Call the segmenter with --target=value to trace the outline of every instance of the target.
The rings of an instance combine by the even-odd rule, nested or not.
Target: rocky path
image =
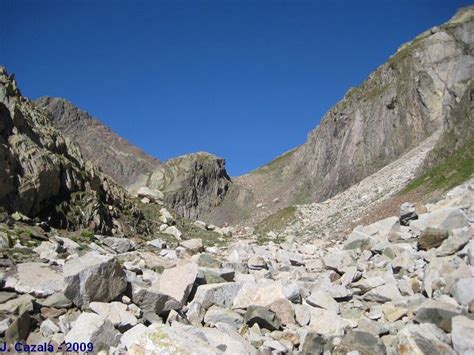
[[[54,230],[42,233],[35,227],[28,238],[19,237],[13,241],[11,231],[24,230],[29,225],[12,219],[0,225],[3,254],[0,265],[0,333],[7,344],[47,344],[55,352],[62,352],[68,346],[76,346],[78,353],[129,354],[457,354],[474,353],[474,226],[474,179],[450,192],[436,204],[424,206],[428,212],[419,215],[410,205],[404,206],[403,225],[397,215],[366,226],[358,226],[345,240],[328,247],[321,239],[303,243],[268,244],[261,246],[228,235],[230,248],[205,247],[199,239],[186,240],[186,235],[180,236],[179,246],[171,248],[162,240],[132,242],[124,238],[96,236],[86,243],[57,235]],[[33,239],[37,245],[29,255],[26,250]],[[168,215],[166,223],[172,224],[172,217]]]

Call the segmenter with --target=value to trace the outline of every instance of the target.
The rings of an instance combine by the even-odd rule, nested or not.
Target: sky
[[[345,95],[349,88],[359,85],[401,45],[425,30],[448,20],[459,7],[470,5],[469,1],[447,0],[310,1],[304,0],[280,1],[255,0],[173,1],[0,0],[1,23],[0,28],[0,64],[15,74],[23,95],[33,99],[43,96],[64,97],[102,121],[120,135],[150,154],[162,160],[197,151],[207,151],[226,159],[227,168],[231,177],[244,174],[272,160],[286,151],[305,142],[308,132],[317,126],[326,111]]]

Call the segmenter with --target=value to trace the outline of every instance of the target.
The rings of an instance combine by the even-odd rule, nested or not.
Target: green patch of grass
[[[193,221],[188,220],[184,219],[177,220],[177,228],[182,232],[185,239],[193,239],[198,238],[202,240],[204,246],[215,246],[222,247],[227,244],[226,238],[215,232],[207,230],[204,230],[198,227],[194,226]]]
[[[89,230],[82,230],[80,233],[81,237],[88,239],[93,239],[94,237],[94,232],[93,232]]]
[[[472,139],[456,152],[442,161],[429,171],[412,181],[402,192],[403,193],[409,192],[418,189],[422,189],[427,192],[431,192],[437,190],[448,190],[460,184],[470,178],[474,173],[474,139]]]
[[[255,231],[259,234],[265,234],[271,231],[278,231],[284,228],[288,224],[292,221],[295,220],[296,216],[297,208],[294,206],[288,206],[288,207],[281,209],[273,214],[267,217],[262,221],[255,227]]]
[[[256,244],[260,246],[267,244],[271,241],[276,244],[281,244],[285,242],[286,240],[286,238],[282,236],[279,235],[275,238],[271,238],[267,235],[265,234],[266,235],[259,234],[257,237]]]

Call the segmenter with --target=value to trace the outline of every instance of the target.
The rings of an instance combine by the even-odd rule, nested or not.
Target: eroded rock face
[[[100,232],[110,234],[113,230],[118,231],[125,227],[117,220],[124,210],[137,221],[141,220],[141,215],[126,198],[124,190],[89,164],[84,161],[78,148],[54,128],[44,112],[36,107],[27,99],[21,96],[13,76],[8,74],[3,66],[0,70],[0,207],[10,213],[18,211],[29,217],[37,217],[48,220],[53,226],[72,229],[83,228],[90,228]]]
[[[163,192],[164,196],[164,202],[182,216],[195,219],[212,208],[219,205],[226,194],[231,184],[231,180],[225,169],[225,160],[208,153],[200,152],[175,158],[168,161],[163,164],[148,177],[131,188],[133,190],[145,184],[149,188]]]

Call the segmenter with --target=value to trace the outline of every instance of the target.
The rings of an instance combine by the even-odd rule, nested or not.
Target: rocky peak
[[[125,188],[134,183],[142,177],[154,171],[160,164],[159,160],[147,154],[139,148],[131,144],[86,112],[80,109],[67,100],[60,98],[43,97],[35,101],[35,105],[43,110],[56,128],[75,143],[80,149],[83,156]]]

